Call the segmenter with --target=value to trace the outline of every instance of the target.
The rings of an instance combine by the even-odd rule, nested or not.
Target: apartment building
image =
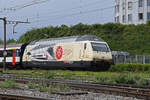
[[[142,24],[146,23],[147,20],[150,19],[150,0],[115,0],[115,21],[116,23],[129,24]]]

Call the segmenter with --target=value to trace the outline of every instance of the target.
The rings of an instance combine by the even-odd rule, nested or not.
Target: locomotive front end
[[[93,61],[92,65],[99,67],[102,69],[108,69],[112,63],[112,56],[111,51],[109,47],[106,42],[91,42],[91,44],[93,52]]]

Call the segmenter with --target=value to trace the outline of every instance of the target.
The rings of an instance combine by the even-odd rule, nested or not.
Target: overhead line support
[[[22,23],[27,24],[28,23],[29,25],[30,21],[29,23],[28,20],[26,22],[18,21],[8,21],[7,22],[6,17],[2,18],[0,18],[0,20],[3,20],[4,24],[4,45],[3,58],[4,56],[3,63],[3,68],[2,72],[5,73],[6,69],[6,58],[7,54],[6,47],[6,25],[9,24],[13,24],[13,33],[15,33],[14,29],[17,24]]]

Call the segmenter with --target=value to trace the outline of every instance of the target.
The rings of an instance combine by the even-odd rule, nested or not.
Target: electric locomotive
[[[109,66],[112,62],[112,56],[111,51],[108,45],[104,40],[93,35],[86,35],[84,36],[73,36],[57,38],[44,39],[42,40],[32,42],[26,46],[26,47],[23,54],[22,61],[22,65],[26,67],[40,67],[44,68],[61,67],[67,67],[67,68],[71,67],[75,68],[76,67],[85,67],[83,68],[95,66],[98,68],[103,69],[108,69]]]

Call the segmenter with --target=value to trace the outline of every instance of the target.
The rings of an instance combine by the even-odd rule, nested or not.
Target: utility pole
[[[4,56],[3,63],[3,71],[2,72],[4,73],[6,69],[6,58],[7,54],[6,49],[6,23],[7,25],[6,17],[2,18],[0,18],[0,20],[3,20],[4,24],[4,47],[3,58]]]
[[[4,24],[4,47],[3,58],[4,56],[3,63],[3,71],[1,72],[5,73],[6,69],[6,58],[7,54],[6,47],[6,25],[9,24],[13,24],[13,33],[17,33],[14,31],[15,26],[20,23],[25,23],[23,24],[27,23],[25,24],[29,23],[27,24],[31,23],[27,21],[29,20],[25,21],[27,22],[17,21],[8,21],[7,22],[6,17],[2,18],[0,18],[0,20],[3,20]]]

